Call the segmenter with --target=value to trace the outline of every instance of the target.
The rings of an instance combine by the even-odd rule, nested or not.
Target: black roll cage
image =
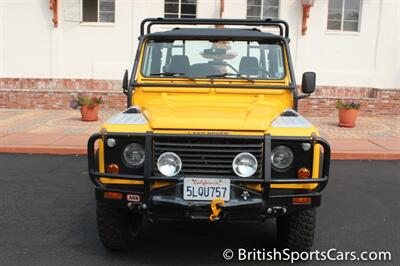
[[[127,106],[128,108],[132,106],[132,92],[135,87],[201,87],[224,88],[245,88],[268,89],[288,89],[292,91],[293,97],[293,109],[297,111],[298,100],[302,98],[298,96],[293,66],[289,46],[289,26],[287,22],[283,20],[269,18],[262,20],[240,19],[169,19],[158,17],[160,18],[148,18],[141,21],[139,42],[132,71],[128,89],[126,92],[127,96]],[[209,84],[180,84],[150,83],[140,83],[135,80],[135,75],[138,69],[140,50],[143,44],[148,39],[147,35],[151,33],[151,27],[154,25],[227,25],[250,26],[261,26],[274,27],[279,29],[279,36],[273,36],[273,38],[277,38],[282,41],[285,49],[289,68],[290,82],[289,86],[265,86],[249,85],[251,86],[242,85]]]
[[[274,27],[278,28],[280,32],[280,36],[289,39],[289,26],[287,22],[283,20],[276,19],[272,19],[268,18],[263,20],[239,19],[211,19],[207,18],[195,19],[169,19],[158,17],[160,18],[150,18],[144,19],[141,24],[140,34],[142,38],[145,34],[145,28],[147,23],[147,30],[146,34],[151,33],[151,27],[154,25],[163,25],[167,24],[178,25],[223,25],[256,26],[267,26]]]

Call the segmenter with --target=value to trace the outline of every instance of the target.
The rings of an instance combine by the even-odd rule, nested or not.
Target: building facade
[[[303,3],[311,1],[293,0],[111,0],[0,0],[0,108],[67,108],[70,95],[79,91],[104,94],[108,107],[123,108],[125,103],[120,84],[125,68],[131,70],[138,41],[140,21],[148,17],[245,18],[250,19],[272,17],[287,20],[290,26],[290,46],[295,68],[297,83],[301,83],[301,74],[306,71],[316,71],[318,89],[314,96],[301,102],[300,110],[307,114],[330,115],[334,113],[334,103],[337,98],[361,99],[364,108],[362,112],[367,115],[400,115],[400,0],[315,0],[309,11],[305,32],[303,36]],[[167,30],[164,26],[158,30]]]

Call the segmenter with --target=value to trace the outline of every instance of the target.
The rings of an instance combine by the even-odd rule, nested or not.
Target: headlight
[[[254,155],[253,155],[249,153],[239,153],[234,159],[232,165],[233,169],[236,174],[237,175],[241,177],[249,177],[253,175],[257,170],[258,164],[257,160]]]
[[[157,161],[157,166],[159,171],[165,176],[167,176],[171,177],[176,175],[180,172],[182,167],[182,163],[180,157],[176,154],[172,152],[166,152],[162,154],[161,154]]]
[[[140,144],[134,143],[130,143],[124,148],[123,155],[123,162],[129,167],[137,167],[143,164],[143,163],[145,159],[145,153],[143,148]]]
[[[279,170],[283,170],[289,168],[292,163],[294,158],[292,150],[288,147],[283,145],[282,145],[275,147],[272,151],[271,158],[271,162],[274,167]]]

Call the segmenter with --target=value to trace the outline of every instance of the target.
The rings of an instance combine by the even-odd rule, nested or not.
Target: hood
[[[228,130],[251,131],[266,131],[272,122],[282,111],[282,107],[272,101],[268,101],[263,97],[257,96],[231,99],[214,97],[198,97],[189,99],[181,96],[168,96],[166,97],[158,98],[148,101],[143,111],[143,113],[148,120],[151,128],[156,129],[182,129],[205,130]]]

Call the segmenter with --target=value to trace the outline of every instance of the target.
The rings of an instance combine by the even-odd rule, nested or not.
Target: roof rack
[[[147,24],[147,30],[146,34],[151,33],[151,27],[154,25],[163,25],[167,24],[174,25],[231,25],[254,26],[269,26],[273,27],[278,28],[281,36],[289,40],[289,26],[287,22],[283,20],[276,19],[272,19],[268,18],[263,20],[239,19],[184,19],[169,19],[158,17],[160,18],[149,18],[145,19],[141,22],[140,37],[144,36],[146,24]]]

